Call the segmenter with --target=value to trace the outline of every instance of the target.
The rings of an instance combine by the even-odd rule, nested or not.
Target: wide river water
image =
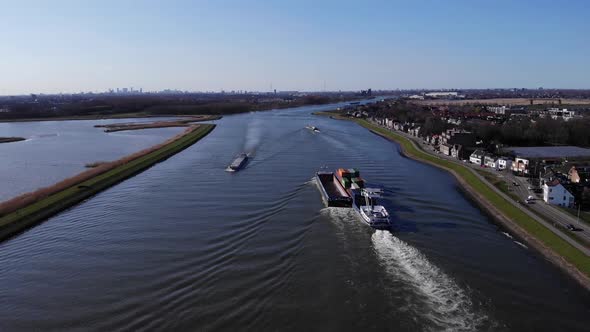
[[[331,107],[317,106],[223,117],[211,134],[183,152],[5,242],[0,244],[0,331],[126,330],[261,331],[349,331],[353,330],[438,331],[587,331],[590,324],[590,294],[535,252],[505,233],[461,193],[454,178],[444,171],[401,157],[398,146],[351,122],[310,115],[314,111]],[[319,168],[358,167],[367,183],[384,187],[386,195],[382,201],[392,215],[396,226],[393,232],[372,230],[347,209],[325,208],[312,176]],[[223,171],[236,154],[246,150],[255,156],[245,169],[233,174]],[[310,123],[322,130],[316,134],[304,128]]]

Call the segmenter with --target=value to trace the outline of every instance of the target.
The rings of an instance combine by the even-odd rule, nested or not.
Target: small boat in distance
[[[240,153],[236,158],[226,169],[226,171],[230,172],[234,172],[238,171],[244,167],[244,166],[247,162],[249,158],[247,154],[245,153]]]
[[[314,126],[309,125],[307,126],[306,127],[306,128],[315,132],[320,132],[319,128],[318,128]]]

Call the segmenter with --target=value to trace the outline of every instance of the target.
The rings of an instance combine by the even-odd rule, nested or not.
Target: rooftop
[[[590,157],[590,149],[573,146],[543,146],[539,147],[511,147],[505,148],[505,151],[510,151],[520,157],[539,158],[551,158],[574,157]]]

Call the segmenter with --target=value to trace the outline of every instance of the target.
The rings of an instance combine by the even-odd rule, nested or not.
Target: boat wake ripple
[[[474,311],[472,303],[466,292],[459,287],[452,278],[435,266],[418,250],[386,231],[376,231],[372,236],[372,242],[379,258],[385,267],[387,272],[414,287],[422,299],[428,310],[424,310],[424,306],[417,306],[420,310],[418,314],[423,315],[430,323],[428,330],[435,331],[472,331],[477,329],[487,317]]]

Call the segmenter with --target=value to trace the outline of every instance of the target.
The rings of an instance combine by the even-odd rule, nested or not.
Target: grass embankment
[[[493,185],[505,194],[512,198],[515,201],[519,201],[519,197],[512,191],[509,185],[503,180],[498,178],[498,177],[483,170],[476,170],[480,175],[484,177],[487,181]]]
[[[0,143],[7,143],[21,141],[25,140],[25,138],[19,137],[0,137]]]
[[[29,227],[118,183],[166,159],[190,146],[212,131],[215,125],[209,124],[203,124],[189,129],[184,133],[165,142],[114,162],[108,163],[65,180],[51,187],[41,189],[31,193],[25,194],[0,204],[0,239],[8,237]]]
[[[579,214],[579,221],[590,225],[590,213],[589,211],[585,211],[581,210]],[[578,210],[574,208],[559,207],[559,208],[568,213],[574,217],[578,218]]]
[[[543,245],[552,250],[574,266],[587,277],[590,277],[590,258],[529,216],[497,193],[485,183],[478,178],[465,166],[446,160],[438,158],[416,148],[408,138],[372,124],[363,119],[355,119],[353,120],[362,126],[399,143],[407,155],[416,159],[424,161],[451,171],[496,208],[506,217],[542,243]]]

